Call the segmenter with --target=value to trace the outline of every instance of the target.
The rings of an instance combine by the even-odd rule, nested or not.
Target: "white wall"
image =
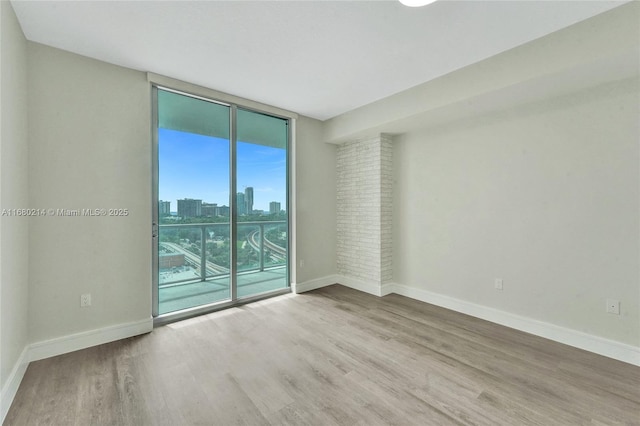
[[[0,1],[1,56],[0,66],[0,209],[28,208],[28,183],[27,164],[28,160],[27,137],[27,42],[22,33],[10,3],[6,1]],[[21,376],[19,363],[21,355],[28,343],[28,284],[29,274],[27,261],[29,249],[28,244],[29,220],[24,217],[14,217],[2,215],[0,220],[0,387],[2,391],[2,419],[8,407],[7,397],[11,397],[18,383],[11,383],[16,375]]]
[[[399,284],[510,313],[638,347],[640,343],[639,210],[639,93],[637,78],[613,83],[573,94],[400,136],[395,140],[394,281]],[[605,298],[621,300],[621,316],[605,313]],[[504,279],[504,291],[494,290],[494,278]]]
[[[39,342],[90,330],[151,319],[151,177],[150,90],[145,74],[34,43],[29,43],[29,157],[30,203],[32,207],[51,209],[71,209],[122,208],[130,210],[127,217],[40,217],[32,220],[30,230],[29,335],[32,342]],[[80,308],[79,297],[84,293],[92,294],[92,307]]]
[[[296,283],[302,285],[311,281],[336,275],[336,176],[335,172],[336,146],[322,143],[322,122],[304,117],[299,117],[296,123],[296,192],[297,204],[296,208],[297,234],[296,248],[297,266]],[[300,266],[301,260],[305,266]]]

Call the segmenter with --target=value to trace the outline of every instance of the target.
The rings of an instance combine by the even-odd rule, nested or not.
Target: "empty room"
[[[0,423],[7,425],[640,425],[640,1],[473,0],[281,1],[57,1],[0,0]]]

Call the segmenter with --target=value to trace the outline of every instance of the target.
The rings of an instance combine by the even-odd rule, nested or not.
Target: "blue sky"
[[[159,200],[171,201],[171,211],[177,211],[177,199],[188,198],[201,199],[205,202],[229,206],[229,140],[160,128],[158,153],[159,159]],[[246,143],[239,141],[237,145],[237,190],[242,193],[245,187],[254,187],[254,209],[268,211],[270,201],[281,202],[281,208],[285,210],[286,190],[286,151],[282,149]]]

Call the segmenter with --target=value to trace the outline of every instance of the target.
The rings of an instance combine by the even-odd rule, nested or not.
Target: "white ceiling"
[[[26,37],[30,40],[133,69],[153,72],[286,109],[308,116],[324,120],[430,80],[550,33],[620,5],[627,1],[530,1],[442,0],[422,8],[407,8],[394,1],[41,1],[11,0]]]

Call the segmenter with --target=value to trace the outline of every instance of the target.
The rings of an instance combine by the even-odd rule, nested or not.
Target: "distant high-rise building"
[[[224,205],[218,207],[218,214],[219,216],[228,217],[230,216],[230,209],[228,206]]]
[[[281,210],[281,204],[280,202],[272,201],[269,205],[269,213],[272,214],[279,214]]]
[[[254,197],[253,196],[253,187],[247,187],[246,186],[244,195],[246,208],[246,213],[248,214],[252,214],[253,210]]]
[[[159,216],[168,216],[171,214],[170,209],[170,201],[164,201],[160,200],[159,203]]]
[[[202,200],[198,199],[186,199],[177,200],[177,213],[181,218],[185,218],[196,217],[202,216]]]
[[[214,217],[218,216],[218,208],[217,203],[204,203],[203,201],[201,211],[202,212],[202,216],[207,217]]]
[[[248,214],[247,213],[246,206],[245,194],[241,192],[238,192],[236,197],[237,213],[239,216]]]

